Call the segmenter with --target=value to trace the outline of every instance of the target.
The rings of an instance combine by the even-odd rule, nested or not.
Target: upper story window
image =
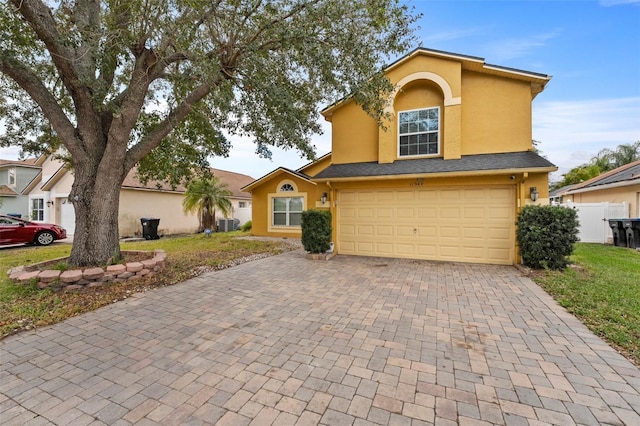
[[[279,190],[281,192],[295,192],[295,189],[292,184],[286,183],[282,185],[281,186]]]
[[[8,169],[8,185],[13,187],[14,186],[16,185],[16,170],[15,168],[12,168]]]
[[[439,107],[405,111],[399,112],[399,157],[408,156],[437,155],[440,153],[439,144]]]

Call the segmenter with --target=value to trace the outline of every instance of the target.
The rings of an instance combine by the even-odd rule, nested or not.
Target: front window
[[[299,227],[301,224],[301,220],[303,208],[303,197],[277,197],[273,199],[273,226],[286,226]]]
[[[12,187],[16,185],[16,169],[14,168],[10,168],[8,171],[8,185]]]
[[[239,204],[239,208],[245,208],[247,207],[247,203],[243,201],[240,201]]]
[[[439,154],[439,107],[399,112],[399,156],[408,156],[435,155]]]
[[[44,200],[42,199],[32,199],[31,219],[35,221],[44,221]]]

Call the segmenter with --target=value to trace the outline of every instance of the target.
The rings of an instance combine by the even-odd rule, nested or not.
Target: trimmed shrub
[[[576,210],[560,206],[546,206],[528,205],[523,208],[518,216],[516,234],[522,260],[524,265],[538,269],[564,269],[567,264],[567,257],[573,253],[574,243],[578,241],[578,223]]]
[[[331,221],[331,211],[310,209],[302,212],[301,230],[302,230],[301,242],[305,250],[313,254],[324,253],[330,248],[332,230]]]
[[[246,232],[250,231],[252,228],[252,221],[250,220],[246,222],[240,227],[240,229],[241,231]]]

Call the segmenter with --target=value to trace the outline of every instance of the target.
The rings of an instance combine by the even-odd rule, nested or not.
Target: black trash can
[[[7,213],[6,216],[7,216],[20,219],[22,216],[21,214],[17,213]]]
[[[143,237],[147,240],[151,240],[160,239],[157,232],[160,219],[156,218],[141,218],[140,220],[142,225],[143,231]]]
[[[627,247],[632,248],[640,248],[640,218],[633,218],[631,219],[623,219],[622,222],[625,231],[626,237]]]
[[[627,247],[627,242],[626,233],[625,229],[623,225],[623,219],[609,219],[609,225],[612,230],[613,236],[613,242],[615,246],[623,247]]]

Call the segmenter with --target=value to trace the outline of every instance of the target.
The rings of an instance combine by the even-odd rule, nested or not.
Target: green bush
[[[324,253],[330,249],[331,236],[332,232],[331,219],[331,213],[326,210],[316,210],[313,209],[302,212],[302,219],[301,226],[302,234],[301,241],[305,250],[313,254],[320,253]]]
[[[252,228],[252,221],[250,220],[246,222],[240,227],[240,229],[241,231],[246,232],[250,231]]]
[[[522,260],[524,265],[534,268],[563,269],[567,264],[567,257],[573,253],[574,243],[578,241],[578,223],[576,210],[560,206],[544,206],[530,205],[523,208],[518,216],[516,234]]]

